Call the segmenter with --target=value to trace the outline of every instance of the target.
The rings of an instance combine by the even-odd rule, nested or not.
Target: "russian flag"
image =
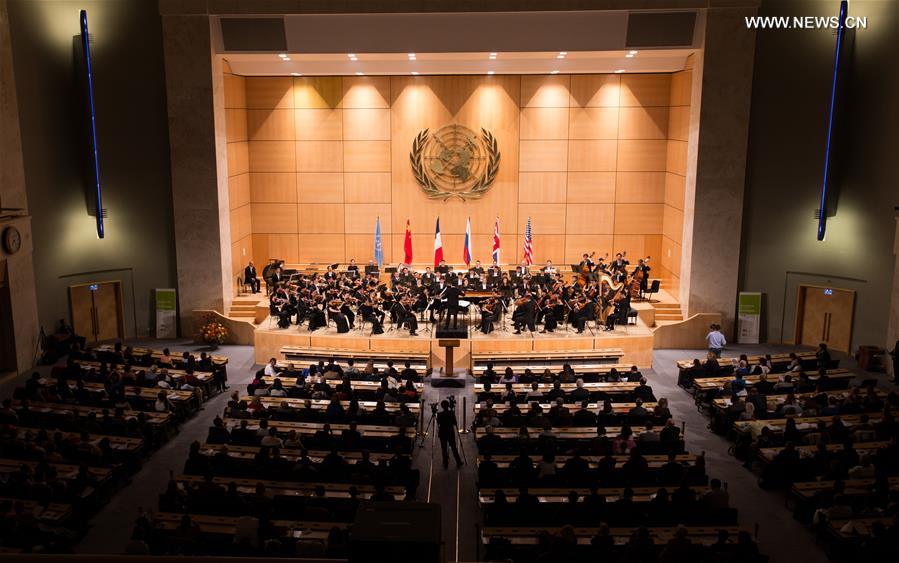
[[[463,252],[463,260],[466,265],[470,264],[472,255],[471,250],[471,241],[470,220],[470,216],[467,221],[464,243]]]
[[[434,246],[434,265],[436,268],[443,259],[444,259],[443,252],[439,220],[439,215],[436,222],[436,228]]]

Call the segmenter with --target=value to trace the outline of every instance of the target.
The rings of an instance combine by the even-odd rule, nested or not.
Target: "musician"
[[[532,333],[536,331],[535,323],[536,309],[536,304],[530,292],[526,292],[524,296],[515,303],[516,307],[513,316],[513,325],[515,329],[515,334],[521,334],[521,329],[526,326]]]
[[[436,272],[437,272],[441,274],[446,275],[450,272],[451,268],[447,265],[445,260],[441,260],[436,268]]]
[[[593,271],[595,265],[593,261],[588,253],[584,253],[581,261],[579,264],[580,269],[583,271],[589,272]]]
[[[250,261],[246,267],[244,271],[244,284],[248,284],[251,285],[252,291],[255,294],[259,292],[261,285],[259,278],[258,280],[256,269],[253,261]]]
[[[548,294],[541,306],[542,308],[539,314],[543,314],[544,328],[540,333],[553,333],[558,325],[558,320],[562,318],[559,309],[558,296],[555,294]]]
[[[626,288],[618,292],[613,304],[615,308],[613,314],[608,315],[606,322],[605,329],[607,331],[613,331],[616,324],[627,324],[627,314],[630,309],[630,296]]]
[[[365,273],[366,275],[373,274],[378,274],[379,272],[379,268],[377,264],[375,264],[373,260],[369,260],[369,261],[365,268]]]
[[[435,274],[431,271],[431,267],[429,265],[421,276],[421,280],[422,286],[426,288],[431,286],[435,283],[436,279]]]
[[[327,322],[323,305],[323,303],[312,301],[309,306],[307,314],[309,319],[308,330],[312,332],[322,327],[327,325]]]
[[[517,273],[520,278],[524,276],[529,274],[529,267],[523,262],[519,264],[519,265],[516,269]]]
[[[462,289],[459,287],[454,285],[450,285],[443,291],[443,301],[446,308],[445,327],[448,329],[451,317],[453,321],[453,328],[457,327],[458,322],[459,300],[463,293]]]
[[[353,280],[359,277],[358,268],[354,258],[351,258],[347,267],[347,271],[350,275]]]
[[[401,327],[406,325],[410,331],[410,336],[417,336],[417,327],[418,329],[417,319],[414,312],[411,307],[411,301],[405,298],[395,302],[392,312],[394,313],[398,323]]]
[[[558,270],[556,269],[551,260],[547,260],[545,265],[542,269],[543,273],[547,275],[552,276],[556,274]]]
[[[610,268],[614,270],[618,270],[626,268],[629,264],[629,262],[625,257],[623,253],[617,253],[615,260],[611,263]]]
[[[344,305],[344,303],[338,300],[332,300],[329,304],[327,309],[329,318],[334,321],[337,328],[337,332],[341,334],[349,332],[350,328],[347,318],[341,310]]]
[[[326,273],[324,275],[324,279],[329,282],[338,278],[337,273],[332,265],[328,265]]]
[[[648,255],[645,259],[639,259],[638,264],[634,272],[634,276],[636,276],[638,271],[642,271],[642,278],[640,282],[640,289],[645,292],[648,286],[649,273],[651,269],[648,263],[650,259]]]
[[[475,265],[472,269],[476,272],[478,276],[479,276],[485,273],[485,271],[481,264],[480,260],[476,260]]]
[[[272,269],[272,274],[270,280],[267,281],[272,288],[276,288],[283,280],[282,270],[280,264],[276,266]]]
[[[372,324],[372,334],[381,334],[384,332],[383,328],[383,324],[385,313],[376,306],[374,301],[370,298],[367,298],[364,303],[360,305],[359,312],[363,320]]]
[[[483,334],[488,334],[494,330],[494,323],[498,321],[500,316],[501,308],[497,298],[491,298],[484,302],[484,303],[481,307],[481,322],[480,329]]]
[[[483,272],[483,268],[472,266],[467,273],[467,277],[470,283],[475,280],[479,279]]]

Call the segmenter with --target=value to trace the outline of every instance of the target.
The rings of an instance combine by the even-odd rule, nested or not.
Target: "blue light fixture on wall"
[[[818,211],[817,241],[821,241],[825,239],[827,223],[828,209],[827,201],[828,185],[832,175],[831,165],[833,159],[832,150],[835,113],[840,75],[840,62],[844,43],[845,27],[848,8],[848,0],[842,0],[840,4],[839,23],[836,35],[836,44],[831,94],[828,117],[824,171]]]
[[[93,183],[96,193],[95,209],[96,215],[96,226],[98,238],[103,239],[105,235],[104,212],[102,205],[102,194],[100,182],[98,149],[95,116],[95,111],[92,74],[92,64],[90,50],[90,42],[86,10],[80,10],[80,34],[84,60],[84,67],[86,75],[87,96],[90,140],[90,167]]]

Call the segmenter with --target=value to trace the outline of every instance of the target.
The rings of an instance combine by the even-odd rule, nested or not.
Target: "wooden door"
[[[121,338],[120,297],[120,287],[117,282],[96,284],[97,288],[93,293],[95,316],[97,323],[97,340],[101,341]]]
[[[70,298],[72,314],[72,325],[73,329],[77,335],[83,336],[89,341],[96,341],[95,337],[96,333],[92,292],[89,285],[70,286]]]
[[[123,337],[123,313],[120,281],[85,284],[70,287],[70,297],[72,312],[72,326],[77,334],[86,338],[88,342],[95,342],[114,339]]]
[[[797,321],[797,344],[815,346],[824,341],[829,348],[849,353],[850,349],[855,294],[853,290],[812,286],[799,286]]]

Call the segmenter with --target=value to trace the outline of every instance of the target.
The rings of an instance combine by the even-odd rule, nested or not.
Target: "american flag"
[[[524,245],[524,261],[526,265],[533,265],[532,242],[532,238],[531,219],[529,216],[527,223],[525,232]]]

